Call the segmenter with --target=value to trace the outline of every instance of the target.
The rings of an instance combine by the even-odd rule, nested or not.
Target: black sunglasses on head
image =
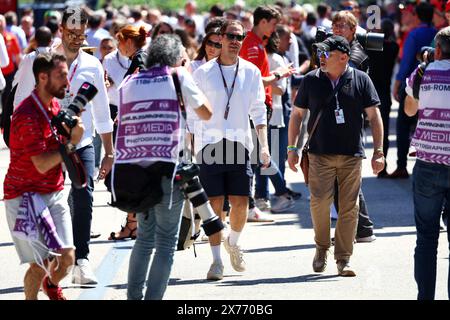
[[[206,46],[207,45],[211,46],[217,49],[221,49],[222,48],[222,44],[217,42],[215,42],[211,40],[207,40],[206,42]]]
[[[226,36],[228,40],[233,41],[231,40],[243,41],[245,37],[245,34],[238,34],[228,33],[224,33],[225,37]]]

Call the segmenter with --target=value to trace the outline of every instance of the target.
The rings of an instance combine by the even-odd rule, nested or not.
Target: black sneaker
[[[295,200],[301,199],[302,195],[300,192],[296,192],[288,188],[287,187],[287,191],[289,195],[290,196]]]

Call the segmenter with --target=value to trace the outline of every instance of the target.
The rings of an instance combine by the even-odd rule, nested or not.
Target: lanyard
[[[35,92],[31,92],[33,93],[31,94],[34,101],[38,106],[44,115],[48,122],[51,130],[54,136],[58,142],[60,142],[59,137],[56,131],[53,126],[52,127],[51,121],[40,100],[36,95]]]
[[[70,91],[70,89],[71,83],[77,70],[79,63],[78,61],[79,57],[78,55],[76,66],[75,64],[75,66],[72,73],[69,78],[69,82],[68,86],[66,90],[66,93],[69,93]],[[79,54],[80,56],[80,53]]]
[[[118,63],[122,69],[128,70],[129,67],[124,66],[120,60],[119,51],[117,51],[116,54],[116,56]]]
[[[223,82],[224,88],[228,97],[224,115],[224,119],[227,120],[229,112],[230,107],[229,103],[234,90],[235,82],[237,77],[239,66],[239,58],[237,64],[235,71],[234,78],[230,90],[228,90],[228,87],[222,70],[221,65],[219,61],[217,61],[221,74]]]

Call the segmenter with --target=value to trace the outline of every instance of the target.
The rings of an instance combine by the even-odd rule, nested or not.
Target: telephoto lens
[[[77,121],[73,116],[79,116],[87,103],[94,98],[98,91],[96,87],[92,84],[88,82],[84,82],[81,86],[77,94],[69,106],[65,109],[60,111],[57,115],[53,117],[51,121],[52,125],[56,127],[58,133],[70,139],[70,135],[63,127],[62,123],[64,123],[70,128],[76,127]]]

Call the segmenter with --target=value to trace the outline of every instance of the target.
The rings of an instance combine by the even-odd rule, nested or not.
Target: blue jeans
[[[141,300],[143,297],[143,291],[148,272],[147,287],[144,300],[161,300],[168,284],[169,278],[173,263],[173,258],[178,239],[182,210],[183,210],[184,198],[177,184],[173,185],[173,191],[171,191],[171,180],[163,176],[162,181],[163,197],[161,202],[150,209],[145,213],[137,213],[137,219],[138,223],[137,238],[131,254],[129,266],[127,296],[128,300]],[[150,259],[154,248],[156,251],[149,271]],[[170,200],[172,194],[172,205],[171,209],[168,208]]]
[[[85,167],[87,176],[87,187],[80,189],[76,189],[72,184],[68,199],[68,203],[70,208],[72,219],[74,242],[76,249],[75,253],[76,259],[88,259],[91,225],[92,220],[93,202],[94,181],[93,177],[94,173],[94,146],[91,144],[76,151]]]
[[[440,221],[444,200],[450,202],[450,166],[427,163],[417,159],[413,172],[413,187],[415,214],[415,218],[417,233],[417,238],[414,259],[414,274],[418,287],[418,300],[433,300],[435,296],[438,239],[440,231]],[[449,269],[448,292],[450,298],[450,266]],[[447,236],[450,243],[450,232],[447,227]]]
[[[275,195],[279,196],[287,192],[286,183],[284,177],[284,173],[282,173],[276,162],[272,159],[271,161],[270,170],[274,172],[273,174],[269,175],[261,175],[261,168],[257,167],[255,171],[255,177],[256,181],[255,186],[255,198],[260,198],[269,199],[269,187],[268,182],[269,177],[275,189]],[[272,129],[276,129],[273,127],[269,127],[268,137],[269,143],[270,152],[273,153],[273,147],[277,147],[278,157],[278,162],[283,165],[283,172],[285,165],[286,158],[287,140],[287,129],[285,130],[286,132],[281,132],[284,128],[278,130],[278,139],[274,139],[275,144],[276,145],[272,146]]]
[[[96,133],[96,135],[93,139],[93,143],[95,152],[95,167],[98,168],[100,167],[101,159],[102,142],[100,134]]]

